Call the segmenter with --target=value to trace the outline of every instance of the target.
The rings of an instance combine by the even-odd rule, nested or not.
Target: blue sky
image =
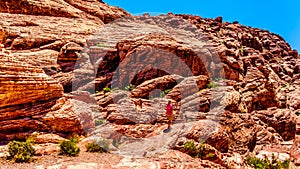
[[[224,21],[231,22],[237,20],[242,24],[248,26],[265,29],[280,35],[290,44],[293,49],[297,49],[300,53],[300,0],[294,0],[276,1],[260,0],[245,1],[229,0],[228,1],[222,0],[155,0],[147,1],[137,0],[102,0],[112,6],[118,6],[133,14],[141,14],[146,12],[161,13],[173,12],[174,13],[198,15],[205,18],[214,18],[218,16],[222,16]]]

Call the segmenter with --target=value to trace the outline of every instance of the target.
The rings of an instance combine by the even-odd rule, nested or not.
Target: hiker
[[[172,123],[173,117],[173,105],[172,105],[170,100],[169,100],[166,106],[166,116],[168,120],[168,129],[169,129]]]

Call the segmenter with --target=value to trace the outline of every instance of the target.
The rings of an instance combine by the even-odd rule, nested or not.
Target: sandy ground
[[[69,164],[81,162],[82,163],[94,163],[112,165],[112,166],[116,165],[121,161],[122,157],[119,156],[114,154],[104,153],[96,153],[80,152],[78,156],[74,157],[60,156],[56,154],[44,156],[37,156],[35,161],[30,163],[14,163],[3,158],[0,158],[0,168],[3,169],[35,169],[33,168],[43,169],[47,167],[59,164],[66,163],[71,163]]]

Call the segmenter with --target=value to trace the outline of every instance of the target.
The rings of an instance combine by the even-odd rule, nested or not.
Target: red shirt
[[[173,108],[172,104],[167,104],[166,107],[166,115],[172,115],[172,112]]]

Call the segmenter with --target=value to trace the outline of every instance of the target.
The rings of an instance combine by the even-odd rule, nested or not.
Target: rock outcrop
[[[163,116],[164,106],[152,106],[156,103],[155,97],[163,97],[161,103],[170,98],[176,104],[175,123],[195,122],[189,132],[179,136],[178,140],[184,138],[192,139],[197,142],[204,142],[215,148],[218,153],[229,154],[237,153],[245,157],[253,152],[257,153],[259,157],[266,152],[272,153],[275,147],[282,147],[285,154],[289,154],[290,147],[284,145],[285,141],[293,141],[297,130],[296,113],[298,110],[297,93],[299,73],[297,67],[299,63],[299,54],[288,45],[280,36],[267,31],[221,21],[217,19],[205,19],[195,16],[167,14],[168,16],[151,17],[147,15],[135,18],[137,23],[142,23],[138,26],[129,21],[127,22],[121,21],[114,25],[108,25],[102,36],[98,36],[89,41],[89,47],[94,51],[91,55],[98,67],[97,78],[100,80],[93,81],[98,91],[107,86],[112,88],[112,94],[96,95],[104,113],[101,117],[118,126],[117,131],[128,137],[143,138],[146,132],[148,137],[154,137],[161,134],[153,129],[149,129],[148,124],[159,124],[165,122],[160,120],[159,116]],[[197,27],[210,43],[202,46],[200,51],[193,50],[192,45],[185,42],[176,30],[168,27],[174,23],[179,23],[181,29],[194,35],[196,27],[189,27],[191,23]],[[124,95],[125,99],[113,99],[117,96],[113,90],[117,88],[122,90],[132,84],[133,88]],[[179,57],[187,64],[193,74],[177,72],[183,68],[172,55]],[[119,30],[121,26],[124,36],[117,36],[112,40],[105,40],[113,30]],[[206,120],[218,121],[221,126],[208,130]],[[160,32],[158,26],[166,31],[158,34],[147,32],[143,34],[138,31],[143,30]],[[157,65],[157,69],[143,68],[143,60],[150,65]],[[217,65],[221,63],[224,69],[216,72],[212,65]],[[199,51],[203,57],[189,64]],[[156,63],[158,55],[165,67]],[[102,47],[94,47],[97,41],[103,43]],[[174,58],[175,64],[163,61]],[[273,145],[273,148],[263,148],[267,145]],[[178,39],[171,37],[168,33],[174,36],[178,35]],[[236,165],[245,165],[236,161]],[[143,24],[148,29],[141,29]],[[231,157],[223,157],[230,161]],[[175,45],[178,51],[173,50]],[[200,37],[194,36],[195,40]],[[107,51],[108,55],[102,54]],[[214,57],[219,57],[219,61]],[[100,52],[97,54],[96,49]],[[184,22],[182,18],[188,22]]]
[[[0,1],[0,44],[0,61],[1,65],[0,70],[1,81],[0,94],[0,105],[1,141],[14,139],[18,133],[25,135],[34,131],[62,133],[66,134],[73,132],[83,134],[86,126],[92,127],[95,124],[91,121],[82,123],[86,117],[82,114],[91,114],[75,105],[82,105],[71,98],[72,96],[64,95],[64,92],[71,92],[74,66],[76,61],[83,58],[77,58],[78,54],[86,43],[85,39],[98,30],[100,26],[113,20],[123,16],[128,16],[129,14],[123,10],[116,7],[111,7],[100,1],[51,1],[53,0],[39,1],[24,0],[20,1]]]
[[[80,121],[80,115],[85,113],[73,104],[79,104],[80,100],[74,103],[70,97],[64,96],[63,87],[60,83],[47,75],[44,72],[41,68],[17,61],[14,60],[13,56],[1,53],[1,67],[0,65],[1,73],[0,77],[1,79],[0,96],[1,106],[0,104],[1,131],[0,133],[2,141],[12,139],[18,135],[18,133],[23,133],[36,131],[65,133],[72,132],[84,134],[84,128]]]

